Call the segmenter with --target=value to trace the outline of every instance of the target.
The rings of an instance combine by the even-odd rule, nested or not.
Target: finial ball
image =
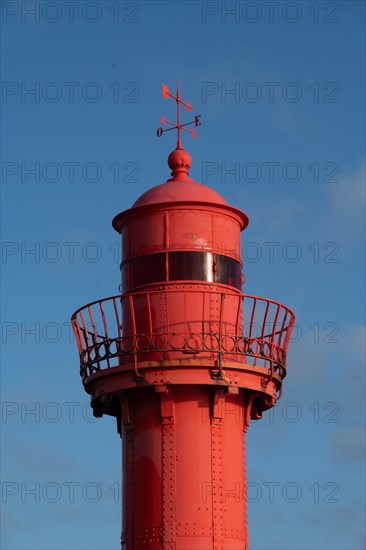
[[[182,170],[184,171],[190,168],[192,163],[192,159],[189,153],[183,149],[176,149],[168,156],[168,164],[170,168],[173,172]]]

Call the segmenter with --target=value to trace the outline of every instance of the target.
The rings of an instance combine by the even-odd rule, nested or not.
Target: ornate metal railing
[[[213,292],[192,289],[188,290],[166,289],[159,289],[118,295],[93,302],[77,310],[72,317],[72,324],[79,350],[81,375],[84,379],[98,371],[124,365],[132,365],[138,375],[138,364],[144,361],[171,360],[190,354],[198,358],[215,360],[220,367],[225,360],[234,361],[267,368],[271,373],[276,372],[283,378],[286,373],[286,357],[288,345],[294,323],[294,315],[290,309],[276,301],[229,291]],[[172,309],[172,303],[177,307]],[[207,313],[209,307],[212,313]]]

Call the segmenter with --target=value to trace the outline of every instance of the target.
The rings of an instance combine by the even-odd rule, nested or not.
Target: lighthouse
[[[73,313],[72,320],[80,357],[80,373],[95,416],[111,415],[115,417],[122,442],[122,527],[121,544],[123,550],[248,550],[246,479],[246,433],[252,419],[260,419],[264,411],[274,406],[282,391],[282,382],[286,374],[286,355],[295,316],[288,307],[276,301],[242,293],[243,265],[241,257],[240,234],[248,225],[248,216],[209,187],[195,181],[189,175],[192,159],[182,145],[182,134],[189,133],[195,138],[196,128],[201,124],[200,115],[185,123],[181,120],[182,110],[191,111],[192,106],[181,98],[179,86],[174,94],[163,84],[163,97],[176,102],[178,120],[170,123],[164,115],[157,133],[160,138],[168,131],[177,131],[177,147],[167,158],[171,173],[167,181],[148,190],[130,207],[115,216],[113,226],[122,239],[121,293],[86,305]]]

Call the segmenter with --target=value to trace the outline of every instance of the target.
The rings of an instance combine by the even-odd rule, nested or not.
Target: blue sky
[[[196,141],[187,136],[183,144],[193,157],[191,176],[220,192],[230,203],[246,211],[251,223],[242,236],[246,292],[282,301],[296,312],[297,323],[290,349],[283,396],[275,410],[251,425],[248,436],[249,530],[252,550],[361,550],[365,547],[364,530],[364,289],[364,173],[365,163],[364,62],[365,5],[362,1],[336,2],[125,2],[109,1],[69,3],[2,1],[2,282],[2,509],[4,550],[110,550],[119,548],[121,467],[120,444],[113,418],[93,419],[79,378],[77,353],[68,322],[73,311],[87,302],[119,292],[119,238],[110,225],[114,215],[130,206],[145,191],[170,177],[166,159],[175,144],[171,135],[155,137],[161,113],[172,117],[174,108],[160,96],[162,81],[172,88],[179,78],[182,94],[203,117]]]

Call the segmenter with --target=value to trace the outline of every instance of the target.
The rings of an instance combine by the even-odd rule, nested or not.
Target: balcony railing
[[[224,361],[231,361],[267,368],[271,376],[275,371],[282,379],[286,373],[286,357],[288,345],[294,323],[294,314],[285,306],[272,300],[225,290],[221,292],[214,291],[167,289],[159,289],[118,295],[93,302],[77,310],[72,317],[72,324],[79,350],[81,375],[83,380],[98,371],[123,366],[135,369],[136,376],[142,376],[139,367],[144,361],[167,361],[190,356],[208,360],[208,366],[215,365],[221,369]]]

